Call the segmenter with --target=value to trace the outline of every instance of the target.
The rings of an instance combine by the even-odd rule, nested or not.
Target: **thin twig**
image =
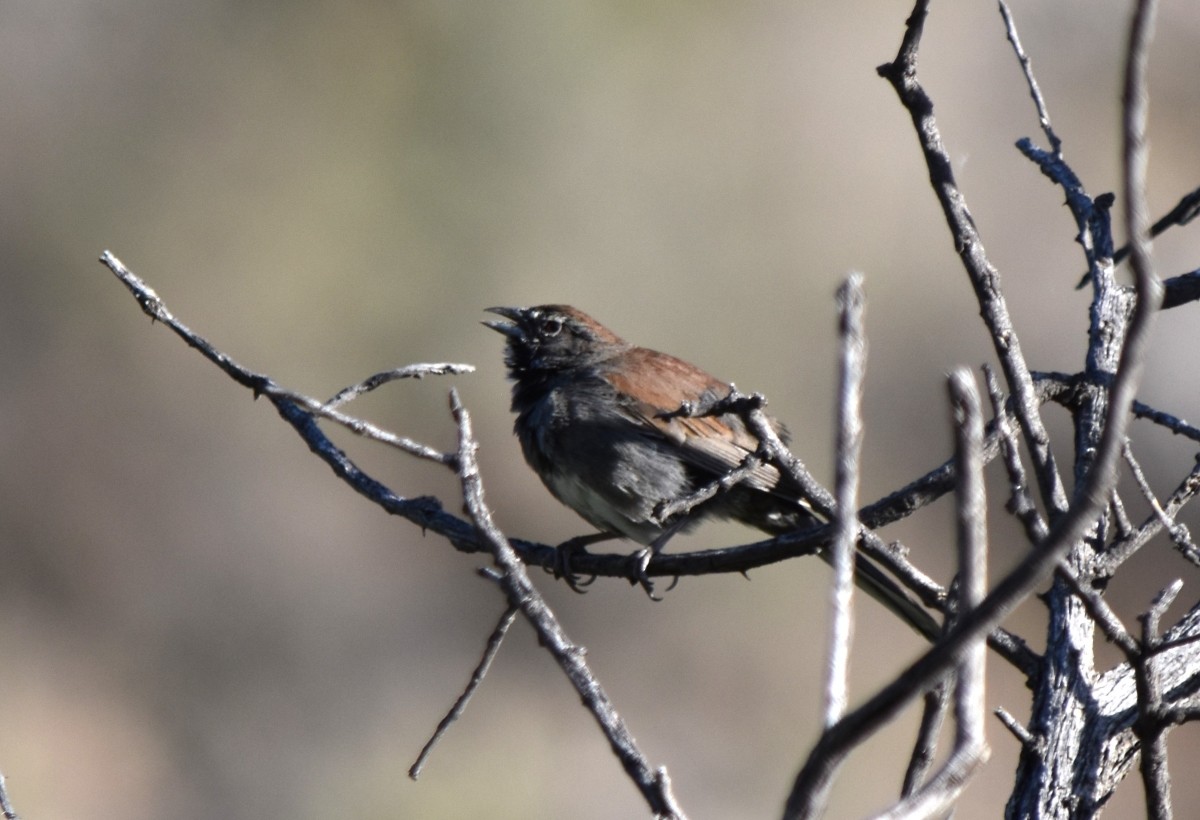
[[[170,328],[190,346],[196,349],[236,381],[254,391],[255,395],[266,395],[274,401],[285,400],[294,404],[312,414],[337,423],[356,434],[394,447],[414,456],[446,465],[452,464],[454,454],[448,454],[381,429],[363,420],[342,414],[333,409],[334,404],[319,401],[303,394],[281,388],[269,377],[248,370],[220,351],[173,316],[159,296],[109,251],[104,251],[100,259],[126,286],[136,298],[145,313]],[[464,364],[453,367],[469,367]]]
[[[1147,315],[1161,303],[1161,286],[1154,274],[1150,254],[1149,218],[1145,192],[1147,163],[1146,128],[1148,102],[1147,85],[1147,67],[1157,5],[1155,0],[1140,0],[1136,5],[1129,36],[1123,98],[1122,136],[1123,158],[1123,197],[1126,230],[1129,240],[1131,266],[1137,279],[1138,303],[1134,319]],[[1156,820],[1170,820],[1171,812],[1164,731],[1162,727],[1147,726],[1139,735],[1142,745],[1141,767],[1148,815]],[[1148,656],[1138,667],[1143,673],[1138,675],[1139,703],[1143,709],[1157,710],[1161,703],[1154,658]],[[1143,646],[1148,646],[1158,639],[1158,615],[1161,610],[1156,606],[1151,609],[1144,622]],[[1143,343],[1141,338],[1135,339],[1131,329],[1129,347]]]
[[[1148,207],[1146,193],[1146,169],[1148,162],[1146,138],[1146,124],[1148,116],[1147,69],[1157,3],[1153,0],[1138,0],[1130,32],[1123,92],[1122,129],[1122,195],[1126,233],[1129,238],[1129,259],[1138,283],[1139,314],[1144,315],[1161,305],[1162,287],[1152,269]]]
[[[1150,237],[1156,238],[1172,227],[1183,226],[1191,222],[1200,212],[1200,187],[1181,197],[1180,201],[1168,212],[1150,227]],[[1130,254],[1130,245],[1125,245],[1113,253],[1114,263],[1120,263]]]
[[[1129,558],[1139,550],[1163,529],[1163,518],[1153,511],[1150,516],[1141,525],[1111,544],[1103,558],[1103,563],[1099,569],[1105,575],[1110,576]],[[1162,508],[1167,520],[1175,520],[1181,509],[1200,492],[1200,461],[1199,459]],[[1200,566],[1200,551],[1188,550],[1181,550],[1182,556],[1195,566]],[[1179,542],[1173,542],[1178,548]]]
[[[960,486],[957,494],[958,576],[960,617],[968,615],[983,600],[987,590],[987,532],[986,515],[987,503],[982,453],[983,423],[979,397],[970,372],[964,368],[952,373],[949,384],[956,425],[958,470]],[[984,701],[986,646],[981,638],[966,648],[959,666],[955,706],[959,749],[956,754],[986,754],[984,730]]]
[[[19,816],[11,804],[7,791],[5,777],[0,772],[0,811],[4,820],[20,820]]]
[[[366,379],[343,389],[322,405],[325,409],[331,410],[381,386],[394,380],[411,378],[419,380],[430,375],[463,374],[475,372],[474,366],[468,364],[448,363],[423,363],[410,365],[374,374]]]
[[[1116,529],[1117,538],[1119,539],[1128,537],[1133,531],[1133,527],[1120,496],[1118,491],[1115,488],[1110,501],[1109,509]]]
[[[1165,412],[1157,410],[1141,402],[1134,401],[1133,410],[1136,417],[1146,419],[1166,428],[1175,434],[1200,442],[1200,428],[1190,424],[1185,421]]]
[[[902,784],[901,797],[907,797],[917,792],[933,765],[937,747],[937,739],[950,706],[950,690],[953,683],[952,677],[948,677],[924,694],[921,720]]]
[[[486,644],[483,654],[466,687],[451,708],[438,724],[434,732],[420,752],[416,760],[408,771],[409,777],[414,781],[418,779],[427,759],[438,742],[452,724],[461,716],[474,693],[482,682],[499,650],[507,631],[515,619],[518,609],[510,604],[500,617]]]
[[[997,707],[993,713],[1025,749],[1032,751],[1036,749],[1038,742],[1034,735],[1011,714],[1004,707]]]
[[[1089,270],[1080,282],[1081,286],[1103,270],[1112,271],[1111,234],[1108,224],[1107,213],[1110,197],[1101,197],[1094,200],[1087,194],[1081,181],[1064,159],[1061,141],[1051,127],[1045,103],[1033,72],[1031,63],[1021,46],[1014,19],[1004,1],[1000,0],[1000,12],[1005,24],[1007,37],[1014,49],[1032,96],[1042,129],[1051,145],[1051,151],[1047,152],[1037,147],[1027,137],[1017,141],[1017,147],[1023,154],[1037,164],[1042,173],[1064,189],[1068,206],[1075,220],[1079,232],[1077,238],[1084,251]]]
[[[856,553],[855,560],[860,582],[867,591],[922,635],[932,641],[941,627],[922,605],[940,607],[944,600],[944,590],[908,561],[903,552],[889,547],[879,536],[861,527],[857,535],[861,553]],[[838,502],[811,474],[785,444],[764,410],[767,400],[760,394],[742,394],[731,384],[729,394],[700,406],[686,404],[673,414],[700,415],[738,414],[758,441],[760,450],[770,462],[800,487],[800,496],[808,507],[823,519],[836,519]],[[820,544],[827,545],[837,524],[829,524],[772,540],[784,546],[794,538],[806,543],[815,535],[825,535]],[[895,579],[921,597],[921,603],[914,602]],[[661,575],[664,562],[660,553],[653,561]],[[870,559],[874,559],[891,573],[894,578],[872,564]],[[828,562],[830,555],[826,549],[817,552]]]
[[[1060,565],[1056,572],[1080,601],[1091,618],[1100,628],[1108,640],[1120,649],[1131,663],[1137,659],[1141,652],[1141,648],[1116,614],[1098,592],[1084,585],[1072,570],[1065,563]]]
[[[1195,555],[1199,553],[1193,542],[1187,527],[1166,513],[1153,491],[1139,463],[1134,456],[1130,443],[1126,441],[1123,450],[1123,455],[1138,486],[1154,514],[1159,520],[1173,542],[1182,553]]]
[[[1162,302],[1162,308],[1165,310],[1200,300],[1200,269],[1170,277],[1164,281],[1164,290]]]
[[[860,510],[860,519],[870,528],[878,528],[902,519],[953,490],[954,484],[953,459],[951,458],[907,485]],[[1045,374],[1033,371],[1034,387],[1039,404],[1050,401],[1066,405],[1077,390],[1074,378],[1065,374]],[[985,428],[984,459],[989,463],[1001,452],[996,421],[992,419]],[[1005,416],[1010,426],[1016,421],[1015,411],[1016,401],[1010,397],[1005,403]]]
[[[986,590],[986,494],[983,477],[984,463],[982,457],[983,423],[979,397],[969,371],[960,369],[952,373],[949,382],[956,434],[956,461],[959,484],[956,509],[959,568],[957,591],[960,617],[969,614],[983,598]],[[948,759],[926,785],[906,796],[879,817],[894,820],[901,818],[928,818],[951,808],[970,778],[978,771],[989,755],[984,731],[986,647],[982,635],[972,644],[964,647],[954,678],[955,743]]]
[[[1141,616],[1143,629],[1141,643],[1143,651],[1134,664],[1135,678],[1137,684],[1139,717],[1133,728],[1141,744],[1141,769],[1148,817],[1154,820],[1170,820],[1173,814],[1170,798],[1170,782],[1167,757],[1166,737],[1169,724],[1162,719],[1163,707],[1162,685],[1157,672],[1158,659],[1153,649],[1159,641],[1161,617],[1180,591],[1183,582],[1177,581],[1160,592],[1147,612]]]
[[[1031,544],[1039,544],[1046,536],[1048,528],[1030,496],[1024,468],[1015,436],[1009,425],[996,377],[991,367],[985,364],[983,368],[986,385],[993,410],[995,427],[1000,440],[1000,447],[1008,477],[1011,494],[1008,508],[1024,526],[1027,537]]]
[[[678,516],[686,516],[696,507],[724,492],[728,491],[761,468],[762,460],[756,453],[748,453],[736,468],[728,471],[712,481],[702,486],[692,493],[657,504],[651,514],[656,523],[665,528]]]
[[[855,561],[859,582],[866,591],[924,637],[933,641],[940,632],[940,625],[922,605],[930,601],[924,595],[936,595],[933,606],[942,603],[942,589],[908,561],[904,555],[886,545],[878,535],[861,526],[856,536],[861,552],[856,552]],[[836,518],[837,502],[811,475],[800,461],[787,448],[764,413],[758,396],[748,396],[742,411],[744,419],[770,460],[801,486],[806,498],[819,514],[828,518]],[[914,602],[896,579],[922,596],[922,603]],[[872,559],[888,569],[890,576],[873,563]],[[823,551],[820,555],[829,561],[829,552]]]
[[[863,322],[865,301],[860,274],[851,274],[840,287],[837,294],[840,352],[838,384],[835,489],[836,503],[835,532],[830,551],[834,577],[830,592],[830,622],[824,705],[824,723],[829,727],[841,717],[847,703],[849,656],[853,625],[854,558],[859,524],[856,514],[862,439],[861,406],[866,350]]]
[[[1014,20],[1009,8],[1004,0],[999,0],[999,9],[1005,24],[1007,38],[1012,46],[1020,64],[1036,109],[1041,127],[1050,144],[1054,154],[1061,157],[1061,141],[1053,129],[1044,98],[1032,70],[1032,64],[1021,44]]]

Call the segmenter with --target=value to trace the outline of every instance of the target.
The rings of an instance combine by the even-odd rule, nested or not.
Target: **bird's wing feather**
[[[717,477],[740,466],[748,455],[757,450],[758,440],[735,415],[684,417],[663,415],[678,411],[684,401],[703,404],[726,396],[730,389],[729,385],[672,356],[647,349],[638,349],[632,352],[639,360],[636,365],[605,375],[620,397],[619,402],[625,416],[648,436],[665,438],[680,449],[680,455],[690,464]],[[761,463],[744,479],[745,483],[759,490],[794,497],[794,492],[780,491],[781,476],[776,467]]]

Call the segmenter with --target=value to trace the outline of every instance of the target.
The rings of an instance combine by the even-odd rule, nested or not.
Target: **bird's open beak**
[[[511,321],[485,321],[481,323],[486,326],[511,338],[521,338],[525,335],[520,325],[525,313],[524,309],[509,307],[491,307],[485,309],[485,312],[495,313]]]

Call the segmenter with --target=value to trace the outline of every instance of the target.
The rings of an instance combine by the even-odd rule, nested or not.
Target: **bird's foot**
[[[630,566],[629,575],[630,583],[640,585],[651,600],[658,601],[663,600],[654,593],[654,584],[647,574],[647,568],[655,552],[654,548],[646,547],[630,555]]]
[[[630,582],[640,585],[650,599],[657,602],[663,599],[655,593],[655,586],[647,572],[648,565],[653,557],[658,551],[652,547],[647,547],[631,555]],[[679,581],[677,574],[666,589],[667,593],[675,588]]]
[[[572,564],[573,559],[581,554],[587,554],[587,545],[611,539],[612,535],[608,533],[593,533],[572,538],[558,545],[556,549],[555,558],[553,567],[546,569],[556,578],[563,578],[570,589],[576,593],[583,594],[587,593],[585,587],[590,586],[596,579],[596,575],[587,576],[585,580],[580,580],[580,576],[573,571]]]

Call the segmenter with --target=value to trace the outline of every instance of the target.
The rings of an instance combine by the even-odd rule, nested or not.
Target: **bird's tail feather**
[[[914,599],[889,576],[861,552],[855,552],[855,581],[858,587],[899,617],[912,628],[932,643],[938,639],[942,632],[942,626],[923,605]],[[831,559],[829,552],[824,550],[820,554],[828,563]]]

